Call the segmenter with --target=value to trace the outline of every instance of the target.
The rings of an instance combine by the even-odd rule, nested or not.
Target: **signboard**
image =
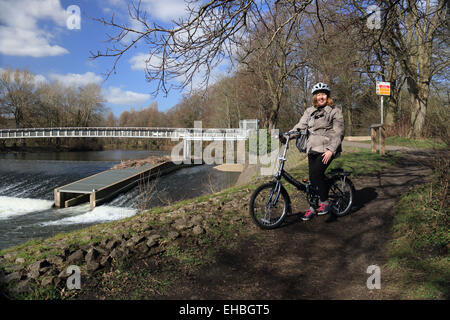
[[[376,94],[379,95],[384,95],[389,96],[390,94],[390,82],[378,82],[377,80],[376,87]]]

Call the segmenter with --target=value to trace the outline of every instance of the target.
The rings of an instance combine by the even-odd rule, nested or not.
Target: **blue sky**
[[[101,86],[107,101],[106,104],[117,117],[124,110],[144,108],[157,100],[159,111],[166,111],[181,100],[182,92],[172,90],[166,98],[161,94],[155,98],[151,94],[154,89],[153,84],[146,82],[144,70],[146,49],[144,42],[121,58],[116,68],[116,74],[112,74],[106,81],[104,75],[112,66],[112,58],[89,59],[90,51],[95,52],[106,48],[107,32],[114,34],[112,30],[105,27],[101,24],[88,18],[84,14],[98,18],[103,17],[108,21],[114,11],[115,21],[130,24],[126,0],[0,0],[0,70],[7,68],[27,68],[43,81],[59,80],[69,84],[85,84],[89,82],[95,82]],[[173,19],[183,16],[185,5],[183,0],[142,0],[142,6],[152,18],[160,23],[169,23]],[[67,24],[67,7],[75,5],[81,9],[80,29],[68,29]]]

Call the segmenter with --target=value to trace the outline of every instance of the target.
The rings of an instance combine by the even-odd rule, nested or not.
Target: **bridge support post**
[[[183,162],[186,163],[188,163],[185,161],[189,161],[190,164],[191,158],[191,141],[187,139],[184,139],[183,144],[184,142],[183,153]]]
[[[96,193],[95,188],[90,195],[90,209],[91,211],[95,208],[96,204]]]
[[[57,188],[55,189],[54,190],[54,203],[55,207],[60,208],[64,208],[65,199],[64,194],[64,193],[59,192],[58,188]]]

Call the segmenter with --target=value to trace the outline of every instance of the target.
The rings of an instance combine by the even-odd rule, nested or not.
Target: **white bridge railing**
[[[68,137],[99,138],[153,138],[162,139],[203,140],[207,141],[220,140],[244,140],[248,139],[248,130],[244,128],[232,129],[187,128],[159,128],[137,127],[63,127],[61,128],[31,128],[9,129],[0,129],[0,139],[48,138]]]

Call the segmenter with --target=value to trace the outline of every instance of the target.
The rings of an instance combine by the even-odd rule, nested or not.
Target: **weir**
[[[60,208],[64,208],[77,205],[86,202],[90,202],[91,211],[97,206],[111,199],[120,193],[128,191],[139,183],[139,181],[146,181],[167,174],[176,170],[195,165],[190,163],[184,164],[176,164],[170,161],[149,165],[144,165],[137,168],[115,169],[110,169],[55,189],[54,190],[54,206]]]

